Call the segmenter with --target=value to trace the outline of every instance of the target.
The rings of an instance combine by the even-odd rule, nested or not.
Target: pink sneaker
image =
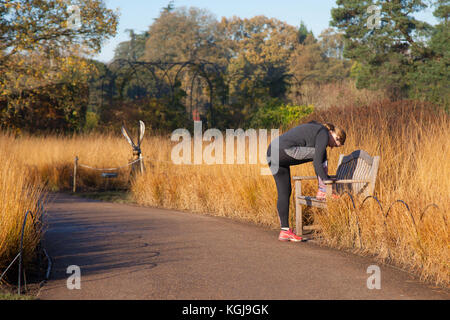
[[[325,200],[326,198],[326,193],[320,190],[318,190],[316,195],[316,199],[321,200]]]
[[[321,200],[326,200],[326,193],[320,190],[319,189],[316,195],[316,199]],[[340,197],[340,196],[334,193],[332,193],[331,198],[334,199],[339,199]]]
[[[281,230],[278,239],[281,241],[289,241],[298,242],[302,241],[302,237],[300,237],[298,236],[289,229],[290,230],[284,231],[286,230]]]

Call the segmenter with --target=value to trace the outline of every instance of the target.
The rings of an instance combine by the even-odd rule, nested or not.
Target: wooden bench
[[[346,191],[356,195],[361,195],[368,196],[373,195],[380,160],[380,156],[371,157],[368,153],[363,150],[357,150],[346,156],[341,154],[339,158],[337,171],[335,176],[330,176],[332,180],[323,181],[326,185],[326,191],[327,197],[331,197],[333,190],[339,195]],[[303,227],[302,216],[302,205],[323,208],[327,208],[326,200],[321,200],[314,197],[301,195],[301,182],[304,180],[317,180],[317,176],[294,176],[293,179],[295,182],[295,195],[294,193],[296,216],[296,231],[297,235],[302,235],[304,230],[316,229],[318,226],[307,226]]]

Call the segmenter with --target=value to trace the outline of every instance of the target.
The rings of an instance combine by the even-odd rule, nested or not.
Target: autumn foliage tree
[[[87,81],[96,70],[85,56],[99,51],[104,40],[115,34],[118,21],[117,14],[106,8],[102,0],[79,0],[71,2],[64,0],[49,1],[41,0],[9,0],[0,2],[0,121],[3,126],[17,128],[25,128],[31,131],[50,128],[55,130],[78,129],[82,125],[86,108]]]
[[[167,78],[180,80],[176,83],[181,103],[189,114],[193,110],[192,101],[198,110],[206,116],[208,123],[217,127],[242,126],[249,126],[256,114],[261,114],[260,110],[270,109],[272,113],[281,110],[275,106],[286,106],[290,101],[289,92],[295,89],[305,81],[325,82],[348,77],[351,63],[342,58],[343,43],[342,34],[332,31],[324,34],[319,41],[302,21],[298,28],[277,19],[264,16],[257,16],[250,18],[237,17],[216,19],[209,11],[196,8],[176,8],[170,3],[161,12],[159,17],[151,24],[146,32],[138,35],[131,33],[130,40],[119,44],[116,51],[116,59],[136,57],[138,61],[166,64],[188,62],[202,63],[206,62],[214,65],[206,81],[198,69],[188,66],[178,73],[178,68],[162,71],[155,70],[156,77],[170,83]],[[161,109],[151,117],[158,118],[165,112],[168,118],[177,104],[172,103]],[[214,86],[212,106],[210,104],[210,96],[211,92],[208,81]],[[145,73],[139,72],[139,78],[145,77]],[[130,79],[129,85],[135,84],[135,79]],[[142,42],[145,41],[145,48],[142,54]],[[152,79],[147,79],[147,83],[151,83]],[[201,76],[192,77],[196,74]]]

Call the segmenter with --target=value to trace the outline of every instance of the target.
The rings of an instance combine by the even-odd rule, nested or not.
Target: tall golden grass
[[[338,202],[327,211],[322,211],[317,217],[323,229],[320,235],[324,243],[342,248],[355,248],[356,251],[377,256],[379,260],[398,264],[420,275],[422,279],[448,286],[450,278],[449,269],[449,234],[448,226],[450,203],[449,199],[450,181],[447,177],[450,173],[450,146],[448,138],[450,131],[449,115],[413,101],[404,101],[395,103],[381,102],[365,107],[351,107],[331,109],[316,114],[315,118],[322,121],[330,121],[340,125],[348,130],[345,154],[354,149],[363,149],[372,154],[381,155],[381,163],[377,180],[376,195],[381,202],[381,207],[372,197],[362,204],[363,199],[356,199],[356,209],[347,201]],[[336,157],[332,157],[334,167]]]
[[[372,197],[362,204],[362,199],[355,199],[356,210],[345,197],[325,211],[312,210],[322,228],[319,237],[324,244],[341,248],[353,249],[363,254],[375,255],[379,260],[397,264],[420,275],[422,279],[445,285],[449,285],[449,242],[448,223],[450,181],[448,177],[450,169],[449,158],[450,146],[448,139],[450,128],[448,115],[425,105],[410,101],[394,103],[385,101],[362,107],[358,106],[334,107],[316,112],[302,123],[312,119],[334,123],[346,129],[348,138],[345,147],[329,151],[330,172],[335,172],[339,153],[348,154],[357,149],[363,149],[373,155],[381,155],[381,161],[375,195],[381,201],[382,209]],[[131,189],[137,202],[146,205],[180,209],[240,219],[277,228],[279,224],[276,208],[276,188],[272,177],[259,175],[260,166],[242,165],[170,165],[170,151],[173,145],[161,138],[157,143],[159,161],[154,161],[150,170],[136,180]],[[312,165],[292,167],[292,175],[315,175]],[[307,185],[304,191],[314,196],[317,186],[317,181]],[[294,225],[293,203],[291,203],[291,225]],[[402,200],[407,206],[396,200]]]
[[[41,185],[33,183],[29,178],[27,167],[24,164],[20,155],[12,151],[14,141],[9,137],[2,136],[0,139],[0,172],[0,271],[4,270],[13,260],[19,252],[21,239],[23,222],[27,211],[30,210],[33,215],[28,215],[24,231],[23,244],[23,255],[22,257],[24,265],[28,265],[36,256],[36,248],[40,240],[42,228],[40,220],[39,200],[44,200],[45,193]]]
[[[346,196],[331,205],[329,210],[311,210],[323,230],[317,236],[326,245],[355,250],[363,254],[371,254],[383,261],[397,264],[420,275],[423,279],[445,286],[449,285],[449,241],[448,222],[450,181],[449,144],[450,125],[448,114],[410,100],[395,103],[378,101],[364,106],[346,105],[319,110],[301,123],[312,119],[334,123],[347,130],[347,144],[342,148],[330,150],[328,154],[330,174],[335,171],[339,154],[347,154],[357,149],[362,149],[373,155],[381,155],[381,160],[375,193],[383,207],[382,211],[374,199],[368,199],[362,206],[362,199],[355,199],[356,209],[351,205]],[[146,136],[142,146],[147,171],[135,179],[129,189],[138,204],[184,210],[239,219],[275,228],[279,227],[276,205],[276,190],[273,177],[260,175],[261,165],[176,165],[171,162],[171,150],[176,143],[171,141],[168,136]],[[101,168],[119,167],[130,161],[131,149],[122,136],[93,134],[68,137],[53,136],[41,137],[25,136],[17,139],[10,135],[0,135],[0,144],[12,151],[2,155],[1,170],[7,172],[5,164],[12,162],[12,153],[29,169],[29,178],[54,190],[71,190],[73,163],[75,155],[79,157],[79,163]],[[80,168],[77,180],[81,188],[105,188],[105,179],[100,178],[99,172]],[[314,175],[313,165],[307,164],[291,168],[291,175]],[[111,186],[119,188],[128,186],[128,169],[124,169],[118,179],[109,182]],[[302,191],[314,195],[317,187],[317,182],[309,182]],[[8,186],[17,178],[6,179],[3,175],[0,181]],[[410,210],[400,203],[398,198],[406,202]],[[293,226],[293,207],[291,202],[291,223]],[[8,194],[3,197],[3,202],[12,197]]]
[[[49,191],[68,190],[72,189],[73,166],[75,155],[79,156],[80,162],[89,165],[107,167],[126,164],[129,148],[125,141],[121,141],[117,136],[107,135],[84,136],[84,135],[68,137],[60,136],[31,136],[25,134],[18,138],[12,132],[1,132],[0,138],[0,273],[4,270],[19,252],[22,226],[26,213],[29,209],[33,215],[28,215],[24,236],[24,251],[23,260],[24,266],[36,267],[32,263],[38,253],[37,248],[42,236],[42,228],[39,205],[45,202]],[[81,190],[92,188],[100,189],[105,187],[124,188],[128,186],[128,175],[126,171],[121,172],[119,179],[107,182],[101,178],[99,172],[79,168],[78,183]]]
[[[49,191],[72,190],[74,161],[78,157],[78,164],[96,168],[113,168],[125,165],[129,162],[131,149],[127,142],[116,135],[108,134],[95,134],[91,135],[75,134],[71,136],[37,136],[23,135],[11,144],[14,152],[21,155],[23,162],[31,172],[31,176],[37,181],[44,184]],[[101,171],[91,169],[79,166],[77,176],[77,190],[95,190],[108,188],[127,189],[129,167],[119,171],[119,179],[104,180],[101,176]]]

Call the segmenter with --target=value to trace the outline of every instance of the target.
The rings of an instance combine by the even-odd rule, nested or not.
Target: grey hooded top
[[[312,120],[311,122],[294,127],[278,137],[279,147],[279,155],[278,164],[281,166],[289,166],[313,161],[314,168],[317,175],[323,180],[328,180],[328,175],[324,172],[323,164],[327,159],[327,154],[326,149],[328,145],[329,138],[328,129],[323,125]],[[270,158],[271,146],[269,146],[267,153],[269,161],[273,163],[273,159]]]

